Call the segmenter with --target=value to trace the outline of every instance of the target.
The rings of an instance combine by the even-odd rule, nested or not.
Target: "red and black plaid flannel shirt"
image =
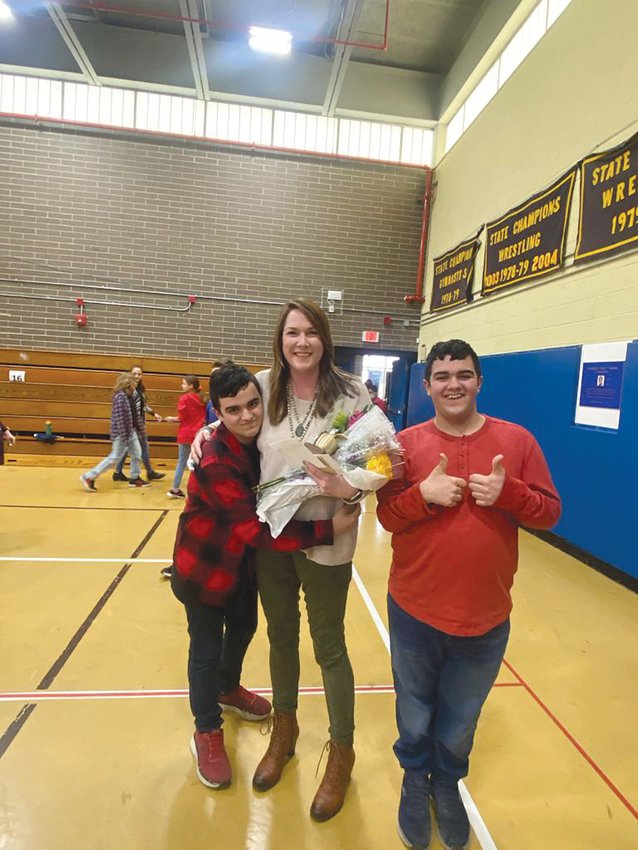
[[[237,588],[243,570],[253,571],[254,567],[254,548],[264,548],[286,552],[333,543],[332,520],[308,521],[291,521],[277,539],[272,538],[268,526],[256,517],[256,498],[250,489],[259,482],[259,454],[255,444],[244,447],[222,423],[214,432],[211,440],[204,445],[202,461],[189,480],[187,501],[179,522],[174,552],[173,591],[182,602],[196,602],[222,608]]]

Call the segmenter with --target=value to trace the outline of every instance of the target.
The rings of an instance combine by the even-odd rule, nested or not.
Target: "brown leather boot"
[[[319,821],[327,821],[340,811],[343,805],[347,788],[350,782],[351,774],[355,760],[355,753],[351,744],[340,743],[331,740],[325,745],[328,749],[328,760],[324,776],[311,806],[310,813],[313,819]]]
[[[273,787],[279,780],[286,762],[294,755],[296,742],[299,734],[299,729],[295,714],[288,714],[274,711],[271,724],[272,730],[268,749],[257,767],[253,779],[253,787],[258,790],[265,791]]]

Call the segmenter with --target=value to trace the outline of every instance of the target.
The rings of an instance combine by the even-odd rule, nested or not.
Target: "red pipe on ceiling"
[[[431,206],[432,184],[432,169],[425,166],[426,177],[424,198],[423,199],[423,207],[421,233],[416,285],[415,293],[404,297],[405,303],[416,303],[423,304],[425,300],[423,293],[425,256],[430,215]]]
[[[201,24],[219,29],[224,29],[233,31],[248,32],[249,27],[232,25],[225,22],[187,16],[176,15],[159,11],[143,11],[120,6],[110,5],[103,2],[84,2],[72,0],[65,2],[58,0],[57,5],[64,9],[79,8],[116,14],[124,14],[136,17]],[[383,42],[379,44],[318,36],[300,38],[301,41],[316,43],[332,44],[386,52],[388,45],[389,13],[390,0],[386,0],[384,32],[382,36]],[[255,25],[268,26],[267,24],[253,24]]]

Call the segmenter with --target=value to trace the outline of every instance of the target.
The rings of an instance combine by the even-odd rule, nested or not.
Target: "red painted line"
[[[504,658],[503,663],[517,679],[533,699],[567,738],[581,755],[634,817],[638,820],[638,812],[600,767],[559,720],[516,670]]]
[[[107,690],[85,691],[62,691],[40,690],[21,692],[8,692],[0,693],[0,702],[11,701],[39,702],[48,700],[71,699],[149,698],[161,698],[188,697],[188,689],[140,689],[138,690]],[[355,687],[355,693],[393,693],[393,685],[368,685]],[[298,692],[303,695],[312,695],[325,693],[323,687],[301,687]],[[260,694],[272,694],[272,688],[252,688],[254,692]]]

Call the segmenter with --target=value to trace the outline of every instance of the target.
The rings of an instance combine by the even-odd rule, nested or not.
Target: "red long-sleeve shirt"
[[[197,431],[203,426],[205,419],[205,412],[206,406],[199,395],[193,391],[188,391],[180,396],[178,401],[177,412],[179,423],[177,438],[177,443],[192,443]]]
[[[398,605],[414,617],[448,634],[467,636],[483,634],[506,619],[513,607],[510,593],[518,562],[518,525],[550,529],[560,517],[561,504],[544,457],[534,437],[521,426],[486,416],[485,424],[470,436],[457,437],[441,432],[431,420],[400,432],[398,439],[404,450],[406,476],[391,481],[378,491],[377,515],[383,527],[392,533],[393,557],[389,582],[389,592]],[[501,495],[492,507],[478,507],[467,486],[459,505],[449,508],[424,504],[418,484],[430,474],[439,461],[441,451],[448,456],[447,474],[467,480],[472,473],[490,474],[494,456],[502,453],[506,476]]]

